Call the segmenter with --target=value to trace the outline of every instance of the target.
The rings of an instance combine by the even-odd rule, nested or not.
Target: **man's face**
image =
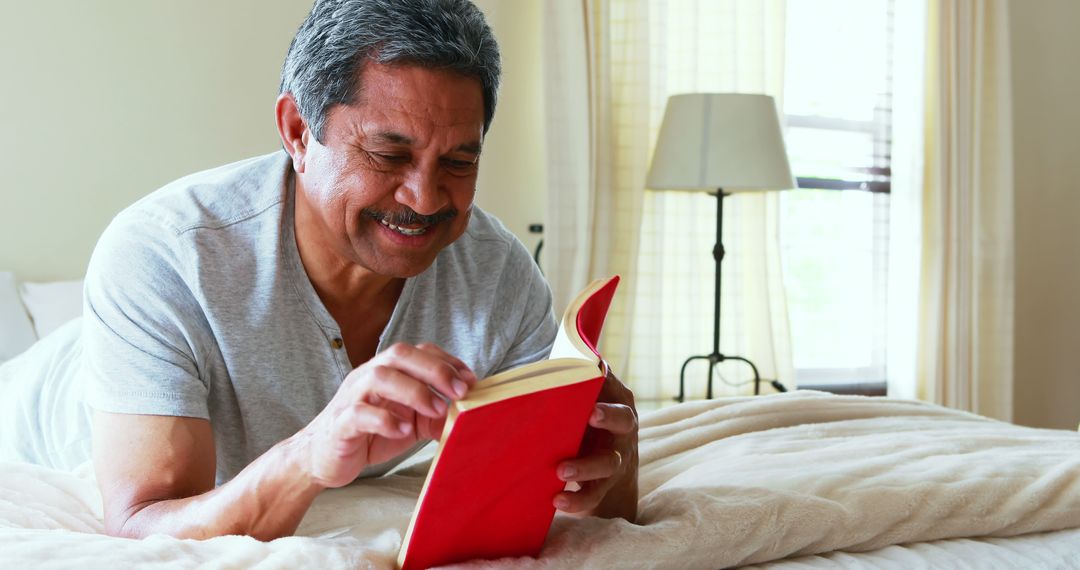
[[[464,233],[470,218],[483,135],[484,107],[480,81],[445,71],[410,66],[388,67],[368,62],[361,74],[362,91],[355,105],[333,107],[328,113],[321,144],[308,134],[303,170],[297,174],[298,206],[310,210],[311,227],[303,233],[314,236],[321,247],[332,249],[340,261],[361,266],[386,277],[412,277],[429,267],[438,253]]]

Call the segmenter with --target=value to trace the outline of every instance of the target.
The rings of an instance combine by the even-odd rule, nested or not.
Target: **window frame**
[[[790,114],[781,112],[785,123],[785,129],[800,128],[869,135],[873,142],[873,154],[870,164],[853,165],[844,172],[852,174],[850,178],[838,178],[799,177],[797,169],[794,173],[798,189],[865,192],[887,195],[891,201],[892,183],[892,105],[893,99],[892,56],[895,28],[895,13],[894,0],[886,0],[888,45],[886,52],[888,60],[882,63],[888,68],[885,82],[886,92],[880,94],[871,120],[859,120],[817,115]],[[799,368],[795,362],[795,380],[799,386],[845,393],[862,393],[870,395],[885,395],[888,370],[888,296],[890,261],[890,208],[888,202],[881,206],[875,198],[872,203],[871,214],[873,218],[871,276],[873,318],[871,329],[866,332],[873,335],[871,365],[851,368]],[[781,233],[785,224],[781,221]]]
[[[866,167],[852,168],[850,172],[865,174],[868,179],[858,180],[849,180],[833,178],[802,177],[796,176],[797,187],[803,189],[842,190],[868,191],[874,193],[891,193],[891,156],[885,153],[882,148],[878,148],[876,153],[890,160],[890,166],[880,167]],[[860,121],[822,116],[784,114],[786,128],[802,128],[868,134],[874,137],[882,126],[881,121]],[[891,145],[891,138],[882,142],[875,136],[875,146],[886,147]]]
[[[883,389],[887,382],[888,358],[887,342],[888,320],[888,291],[889,243],[888,218],[885,218],[885,228],[878,227],[879,221],[874,221],[873,239],[877,242],[872,247],[872,287],[874,299],[872,303],[874,314],[872,329],[868,333],[873,335],[874,340],[871,350],[871,365],[859,367],[800,367],[793,361],[794,379],[798,386],[827,391],[833,386],[842,389],[846,386],[874,387]],[[875,218],[879,213],[879,209],[875,204],[873,214]],[[837,191],[833,189],[809,188],[814,190]],[[885,206],[884,210],[887,215],[889,210]],[[784,226],[782,219],[779,227]],[[847,191],[863,191],[857,189]],[[884,270],[880,267],[884,263]]]

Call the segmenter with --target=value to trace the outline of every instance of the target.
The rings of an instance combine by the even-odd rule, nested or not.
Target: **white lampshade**
[[[671,96],[668,101],[646,183],[647,188],[700,191],[713,191],[722,188],[724,193],[790,189],[795,187],[784,144],[774,100],[770,95],[700,93]]]

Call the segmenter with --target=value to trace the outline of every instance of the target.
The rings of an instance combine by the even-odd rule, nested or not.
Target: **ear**
[[[291,93],[285,92],[276,99],[275,111],[277,126],[284,148],[291,156],[294,168],[297,173],[304,173],[305,160],[308,143],[311,135],[306,123],[300,113],[297,105]]]

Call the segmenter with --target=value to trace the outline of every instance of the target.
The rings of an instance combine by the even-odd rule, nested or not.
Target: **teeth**
[[[380,223],[403,235],[410,236],[415,236],[424,234],[427,231],[428,227],[424,226],[414,229],[403,228],[390,223],[384,218]]]

